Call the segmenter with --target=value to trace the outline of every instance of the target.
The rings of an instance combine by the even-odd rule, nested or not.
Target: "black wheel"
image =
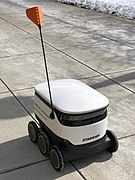
[[[119,145],[117,137],[113,131],[107,130],[106,132],[108,137],[109,137],[111,141],[111,145],[108,149],[108,151],[112,153],[117,151],[119,146]]]
[[[35,122],[34,121],[30,121],[28,124],[28,131],[30,139],[33,143],[36,143],[37,142],[37,138],[39,131],[39,130]]]
[[[38,136],[38,145],[40,150],[43,155],[48,156],[49,156],[50,148],[50,142],[48,137],[46,133],[42,131],[41,131]]]
[[[53,167],[58,171],[62,171],[62,170],[64,167],[64,161],[63,156],[61,152],[57,146],[53,146],[53,147],[50,152],[50,159]]]

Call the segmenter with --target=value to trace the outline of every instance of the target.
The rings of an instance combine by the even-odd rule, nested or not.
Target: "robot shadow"
[[[37,146],[30,142],[28,135],[15,140],[9,141],[0,145],[0,162],[4,162],[0,167],[0,176],[2,175],[3,176],[7,174],[11,174],[13,177],[10,179],[20,179],[20,177],[25,178],[27,180],[31,179],[35,180],[40,179],[44,179],[43,177],[47,176],[47,179],[52,180],[62,177],[63,177],[77,171],[82,168],[84,168],[91,165],[96,162],[97,163],[102,163],[111,159],[112,155],[112,154],[107,151],[103,151],[97,154],[87,158],[70,162],[66,163],[65,162],[65,167],[63,171],[61,172],[57,172],[52,166],[50,162],[49,158],[47,158],[41,154]],[[20,105],[16,99],[12,96],[8,96],[2,99],[1,98],[0,109],[0,119],[12,119],[17,118],[24,117],[29,115]],[[31,115],[34,111],[34,107],[33,96],[16,96],[17,98],[27,110]],[[5,106],[7,109],[7,111],[5,111]]]
[[[75,168],[79,169],[86,168],[84,167],[89,166],[93,164],[94,163],[103,163],[111,159],[113,155],[113,154],[106,150],[105,150],[101,151],[101,152],[89,157],[87,157],[87,158],[74,161],[71,162],[72,165],[76,167]]]
[[[30,179],[37,180],[37,179],[41,180],[45,178],[49,180],[53,180],[61,177],[63,178],[69,176],[69,178],[72,178],[72,173],[76,172],[80,169],[93,164],[91,163],[100,162],[104,162],[108,160],[112,157],[111,153],[110,153],[106,151],[100,152],[100,153],[86,159],[79,160],[66,163],[65,166],[64,170],[61,172],[57,172],[52,166],[50,162],[49,158],[47,158],[41,154],[37,146],[30,141],[28,136],[25,136],[18,139],[13,140],[0,144],[0,161],[3,162],[0,166],[0,178],[1,176],[4,180],[4,177],[9,177],[9,179],[24,179],[28,180]]]
[[[106,79],[106,80],[91,84],[91,87],[95,88],[93,89],[98,89],[110,86],[116,84],[114,83],[119,84],[123,84],[124,86],[123,82],[124,83],[134,80],[135,74],[135,72],[130,72],[130,73],[119,75],[119,76],[108,79]],[[132,83],[131,84],[132,86]]]
[[[6,120],[4,119],[14,119],[27,116],[33,113],[34,111],[34,105],[33,96],[16,96],[16,98],[12,96],[6,96],[8,97],[1,98],[0,101],[0,120],[2,119]],[[24,110],[25,108],[26,110]],[[27,112],[25,111],[27,110]]]

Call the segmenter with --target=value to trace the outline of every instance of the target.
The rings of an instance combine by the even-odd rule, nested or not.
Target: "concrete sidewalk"
[[[38,180],[68,179],[109,180],[134,180],[135,174],[135,110],[135,21],[124,19],[79,8],[51,1],[51,0],[44,1],[20,0],[1,0],[0,3],[0,94],[0,173],[0,180],[31,180],[29,179]],[[43,22],[43,32],[50,76],[51,80],[55,79],[70,78],[78,79],[99,91],[109,98],[110,104],[108,111],[109,116],[108,127],[116,133],[119,139],[120,146],[118,152],[112,155],[106,151],[86,159],[67,163],[63,172],[58,173],[52,167],[49,159],[44,157],[39,151],[37,146],[32,144],[28,136],[27,129],[27,125],[34,115],[33,101],[34,93],[34,86],[45,81],[44,72],[43,60],[39,35],[38,28],[26,18],[25,12],[26,8],[39,4],[44,11]]]

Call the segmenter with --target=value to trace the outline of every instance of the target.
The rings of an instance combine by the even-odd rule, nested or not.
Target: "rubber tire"
[[[107,130],[106,132],[108,137],[109,137],[111,141],[111,145],[107,150],[112,153],[117,151],[119,146],[119,143],[117,137],[113,131]]]
[[[45,132],[41,131],[38,136],[38,145],[40,150],[43,155],[48,156],[49,156],[50,150],[50,141],[47,134]]]
[[[28,124],[28,132],[30,139],[33,143],[36,143],[37,142],[37,138],[39,131],[39,130],[35,122],[34,121],[30,121]]]
[[[61,152],[57,146],[53,146],[50,152],[50,160],[52,165],[56,171],[62,171],[64,167],[64,160],[63,156]]]

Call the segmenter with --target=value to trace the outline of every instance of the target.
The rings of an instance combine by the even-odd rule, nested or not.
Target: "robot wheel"
[[[48,156],[49,156],[50,149],[51,145],[50,146],[50,141],[47,134],[45,132],[41,131],[42,132],[39,132],[37,140],[38,140],[38,145],[40,150],[43,155]]]
[[[34,121],[30,121],[28,124],[28,131],[30,139],[33,143],[36,143],[37,142],[37,138],[39,131],[39,129]]]
[[[64,167],[64,160],[63,156],[61,152],[57,146],[53,146],[51,150],[50,151],[50,158],[52,166],[58,171],[62,171],[62,170]]]
[[[109,137],[111,141],[111,145],[107,150],[112,153],[117,151],[119,146],[119,143],[117,137],[113,131],[107,130],[106,132],[108,137]]]

